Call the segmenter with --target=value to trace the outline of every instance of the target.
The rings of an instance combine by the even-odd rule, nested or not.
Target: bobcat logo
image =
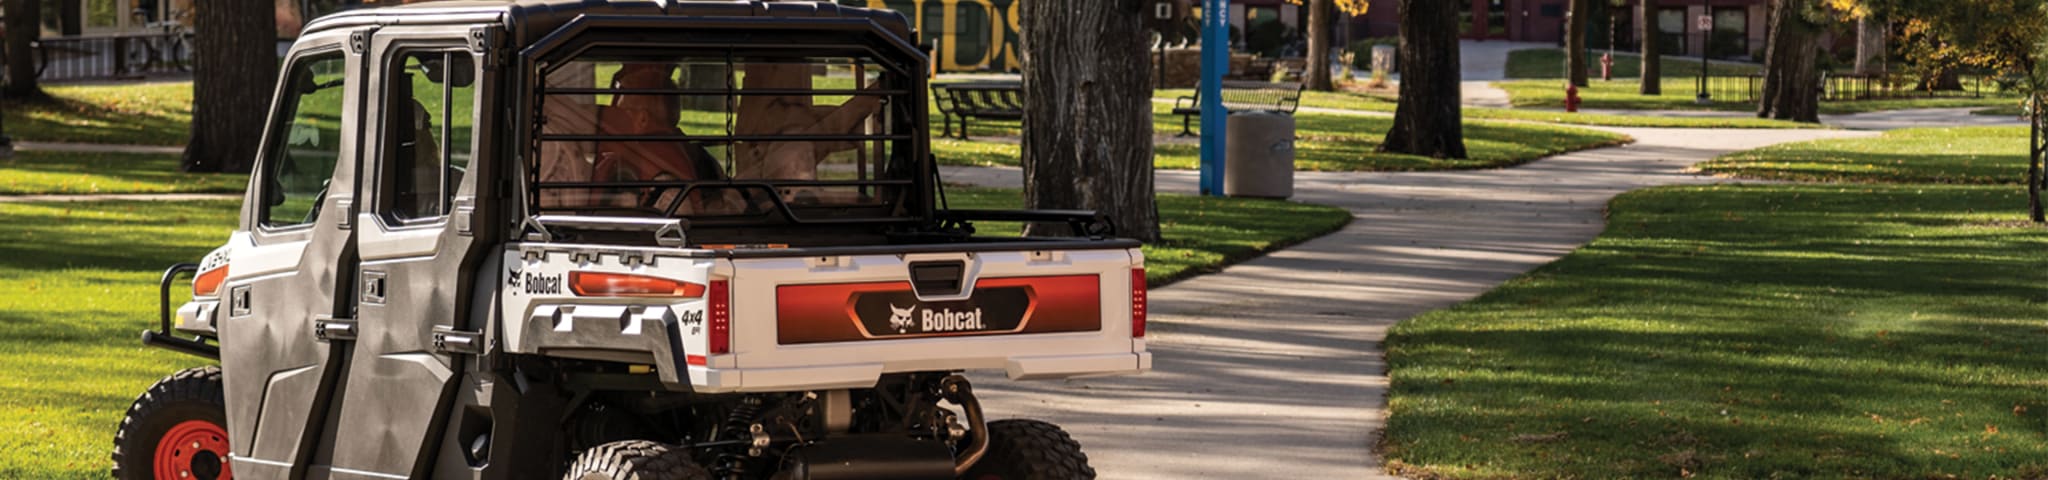
[[[915,323],[913,315],[916,309],[915,305],[905,308],[900,308],[890,303],[889,307],[893,311],[890,320],[891,325],[901,334],[906,333]]]

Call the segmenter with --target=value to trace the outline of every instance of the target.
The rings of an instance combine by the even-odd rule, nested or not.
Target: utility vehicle
[[[986,421],[964,370],[1000,370],[1015,381],[1140,373],[1151,366],[1144,337],[1144,271],[1139,248],[1093,212],[951,210],[928,147],[927,62],[906,19],[893,12],[808,2],[513,0],[438,2],[346,12],[313,21],[288,52],[237,231],[199,263],[174,266],[163,278],[161,326],[143,334],[143,343],[218,359],[220,364],[171,374],[135,401],[116,435],[117,478],[389,479],[1092,478],[1078,445],[1055,425],[1029,420]],[[1060,236],[979,235],[975,223],[1044,224]],[[189,273],[193,297],[173,311],[171,291]]]

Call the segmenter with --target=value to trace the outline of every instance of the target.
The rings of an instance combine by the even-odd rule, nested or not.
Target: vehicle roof
[[[481,23],[502,17],[519,45],[528,45],[581,15],[712,17],[782,17],[793,18],[814,17],[865,18],[908,41],[914,42],[908,20],[901,14],[890,10],[845,6],[828,1],[689,0],[685,1],[639,0],[447,0],[344,11],[316,19],[305,30],[306,34],[336,28],[366,25],[456,23]]]

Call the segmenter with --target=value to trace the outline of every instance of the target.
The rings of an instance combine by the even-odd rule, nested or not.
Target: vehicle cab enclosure
[[[1150,367],[1143,336],[1143,266],[1137,243],[1117,238],[1091,213],[950,209],[928,146],[927,63],[906,20],[896,13],[815,2],[441,1],[342,13],[312,22],[286,56],[271,118],[237,232],[196,267],[195,300],[178,310],[176,331],[150,332],[146,342],[221,358],[233,472],[248,478],[528,478],[559,474],[575,451],[609,441],[641,437],[705,449],[699,460],[723,475],[777,468],[753,442],[796,451],[835,435],[890,433],[943,442],[956,456],[967,456],[951,413],[902,406],[899,389],[916,398],[953,372],[985,368],[1023,379],[1138,373]],[[1024,222],[1061,226],[1069,237],[978,236],[981,229],[1013,231]],[[785,398],[801,407],[786,429],[759,419]],[[746,444],[721,452],[737,417]]]

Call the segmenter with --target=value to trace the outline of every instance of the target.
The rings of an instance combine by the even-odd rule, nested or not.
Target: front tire
[[[225,409],[220,370],[217,365],[183,370],[160,380],[133,403],[121,423],[115,441],[112,473],[115,478],[127,480],[168,479],[233,480],[233,475],[228,460],[230,451],[225,425]]]
[[[710,473],[692,460],[686,451],[671,445],[646,440],[628,440],[603,444],[584,451],[577,459],[564,477],[565,480],[710,480]]]
[[[1094,479],[1096,474],[1078,443],[1059,427],[1050,423],[1033,420],[1014,419],[988,422],[989,442],[987,453],[963,476],[962,480],[1083,480]]]

